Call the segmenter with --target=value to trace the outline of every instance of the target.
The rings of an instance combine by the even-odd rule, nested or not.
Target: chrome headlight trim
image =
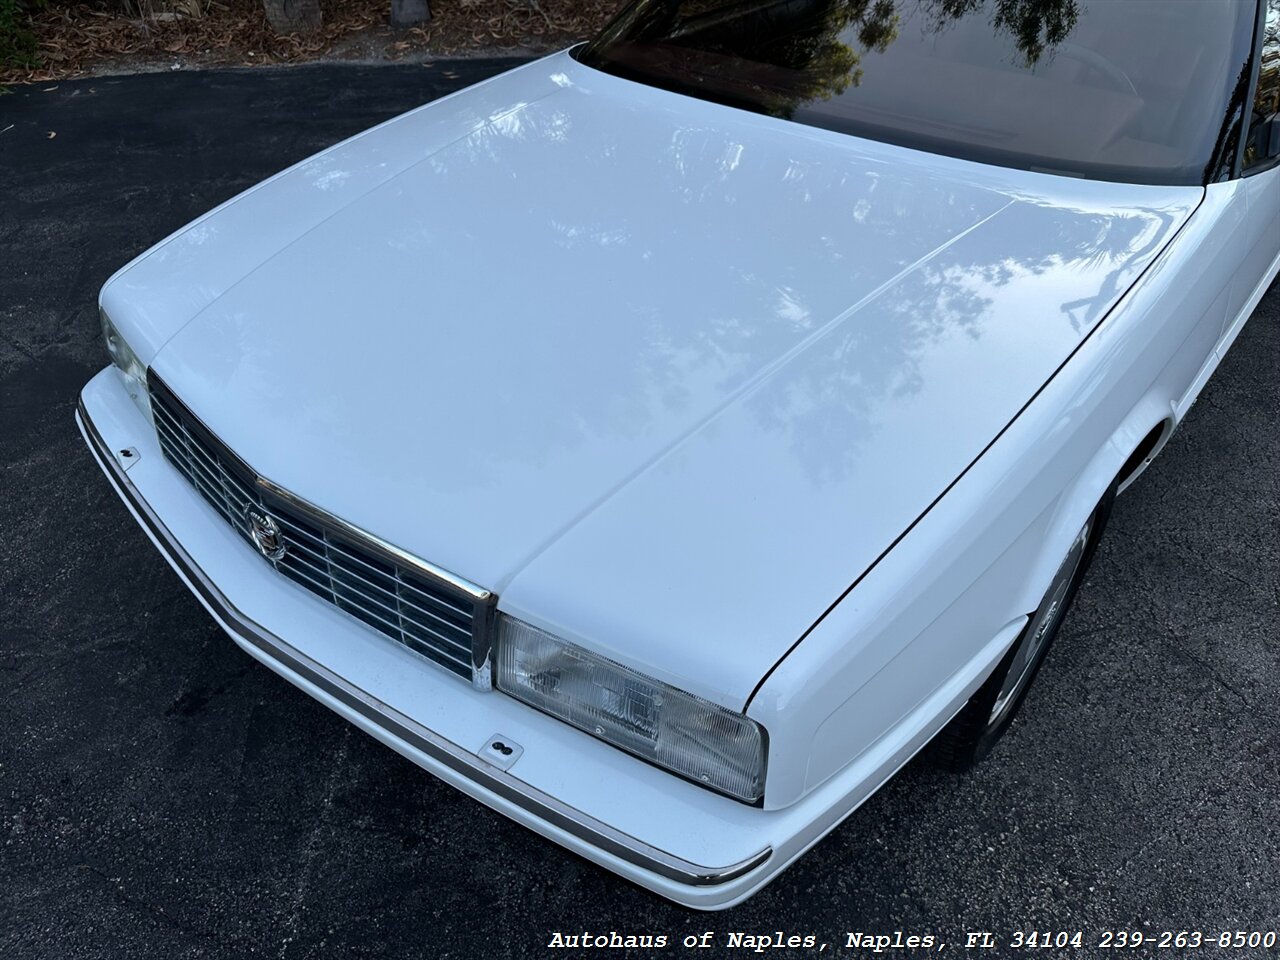
[[[692,782],[748,804],[763,802],[768,737],[763,727],[751,718],[689,693],[564,640],[544,630],[499,612],[494,663],[494,687],[603,741]]]

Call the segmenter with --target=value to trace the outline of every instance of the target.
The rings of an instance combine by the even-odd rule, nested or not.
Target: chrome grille
[[[254,545],[246,512],[251,508],[273,517],[279,527],[287,548],[279,559],[263,558],[280,573],[378,631],[460,676],[474,680],[475,639],[487,629],[488,606],[399,562],[370,545],[290,502],[259,482],[257,475],[198,421],[154,374],[149,374],[149,386],[158,440],[166,458],[250,545]]]

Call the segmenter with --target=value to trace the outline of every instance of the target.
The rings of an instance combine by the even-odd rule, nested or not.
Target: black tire
[[[1113,484],[1081,529],[1082,542],[1077,538],[1024,630],[989,677],[961,710],[935,738],[931,746],[932,759],[936,765],[954,772],[965,772],[986,757],[1017,716],[1086,574],[1110,514],[1116,491]],[[1078,559],[1067,580],[1063,571],[1073,558],[1078,541],[1081,545]],[[1016,668],[1018,677],[1010,679]]]

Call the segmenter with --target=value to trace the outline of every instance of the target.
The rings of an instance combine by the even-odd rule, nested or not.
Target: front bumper
[[[163,458],[151,428],[127,395],[113,369],[107,368],[85,386],[76,419],[94,456],[131,512],[185,583],[238,645],[264,664],[371,735],[470,796],[581,855],[669,899],[697,909],[719,909],[741,901],[770,880],[792,858],[773,855],[779,829],[795,855],[817,837],[799,838],[794,816],[749,807],[681,781],[495,692],[478,691],[371,631],[284,578],[274,575]],[[481,752],[497,735],[524,748],[511,771],[490,763]]]

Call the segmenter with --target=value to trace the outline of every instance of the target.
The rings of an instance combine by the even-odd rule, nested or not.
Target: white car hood
[[[736,111],[605,76],[560,54],[409,114],[300,165],[201,220],[116,277],[102,297],[109,312],[154,353],[153,368],[199,417],[261,474],[380,537],[499,593],[501,606],[713,700],[740,707],[759,679],[818,616],[972,461],[1050,376],[1192,212],[1203,191],[1080,182],[941,158]]]

